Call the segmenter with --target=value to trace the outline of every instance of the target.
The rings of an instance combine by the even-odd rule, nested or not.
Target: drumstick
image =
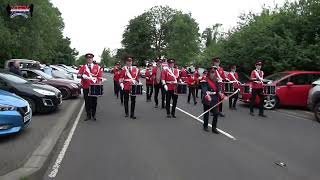
[[[237,93],[238,93],[239,89],[237,89],[234,93],[229,96],[226,96],[228,97],[222,100],[212,107],[203,113],[198,116],[197,118],[199,118],[210,111],[217,106],[223,102],[223,101],[228,99]]]

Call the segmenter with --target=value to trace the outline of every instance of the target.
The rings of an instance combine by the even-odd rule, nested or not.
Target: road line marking
[[[204,121],[189,113],[178,107],[176,107],[176,109],[186,114],[187,115],[188,115],[198,121],[202,123],[203,125]],[[216,129],[222,134],[233,140],[236,140],[236,138],[230,134],[218,128]],[[212,127],[211,123],[210,125],[209,123],[209,127]],[[170,104],[171,106],[173,105],[171,104]]]
[[[297,116],[289,113],[277,110],[275,111],[279,113],[280,113],[286,116],[296,118],[297,119],[308,120],[311,121],[309,120],[313,121],[313,119],[306,118]]]
[[[71,141],[76,128],[82,113],[84,109],[85,104],[84,102],[81,108],[71,129],[67,138],[64,143],[63,147],[60,152],[52,168],[52,170],[50,174],[48,176],[51,178],[55,178],[59,170],[59,168],[66,152]]]

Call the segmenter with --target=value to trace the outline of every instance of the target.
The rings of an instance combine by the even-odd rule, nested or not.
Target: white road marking
[[[176,109],[182,112],[198,121],[202,123],[203,125],[204,121],[193,115],[189,113],[178,107],[176,107]],[[233,140],[236,140],[236,138],[228,133],[218,128],[216,129],[222,134]],[[209,123],[209,127],[212,127],[211,123],[210,125]],[[171,106],[173,105],[171,104],[170,104]]]
[[[277,110],[275,111],[279,113],[280,113],[286,116],[298,119],[306,120],[310,120],[309,121],[313,119],[310,119],[302,117],[295,115],[285,112]]]
[[[59,168],[66,152],[71,141],[76,128],[82,113],[84,109],[85,104],[84,102],[80,110],[72,127],[67,138],[64,143],[63,147],[60,152],[52,168],[52,170],[48,176],[51,178],[55,178],[59,170]]]

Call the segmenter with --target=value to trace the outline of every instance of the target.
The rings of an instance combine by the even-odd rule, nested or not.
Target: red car
[[[308,93],[311,87],[313,82],[320,78],[320,71],[288,71],[276,73],[266,77],[265,79],[271,81],[271,84],[276,86],[276,92],[274,96],[266,96],[264,101],[264,105],[265,109],[273,109],[277,107],[284,106],[307,107],[307,103]],[[247,89],[242,88],[240,98],[244,103],[250,103],[251,93],[250,83],[247,83]],[[256,104],[260,103],[259,102],[259,98],[257,96],[256,100]]]

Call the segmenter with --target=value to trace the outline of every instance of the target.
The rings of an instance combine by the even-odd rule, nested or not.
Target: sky
[[[109,48],[113,50],[121,47],[122,35],[129,20],[141,14],[152,7],[158,5],[167,5],[175,9],[181,10],[186,13],[191,13],[193,18],[199,23],[200,34],[205,28],[217,23],[223,24],[222,28],[226,31],[235,26],[238,20],[238,16],[242,13],[247,13],[250,11],[260,13],[263,5],[273,7],[277,4],[282,5],[286,0],[199,0],[112,0],[51,0],[54,6],[58,8],[62,14],[62,17],[65,23],[64,36],[71,38],[71,47],[77,49],[80,55],[90,52],[95,55],[95,60],[100,61],[100,56],[104,48]]]

